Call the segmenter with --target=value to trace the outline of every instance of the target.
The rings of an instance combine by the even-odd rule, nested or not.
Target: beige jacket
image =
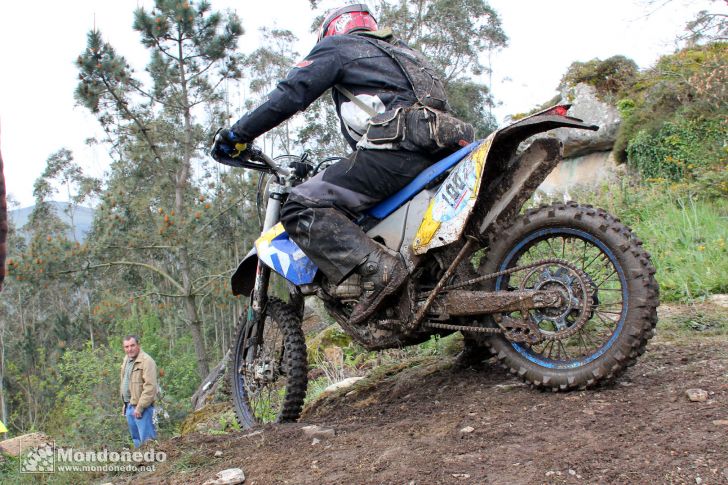
[[[133,365],[130,381],[130,392],[131,396],[130,403],[138,408],[142,411],[154,403],[157,395],[158,387],[158,373],[156,364],[152,358],[147,354],[140,350]],[[121,366],[120,381],[120,394],[123,400],[123,390],[124,370],[129,359],[126,355]]]

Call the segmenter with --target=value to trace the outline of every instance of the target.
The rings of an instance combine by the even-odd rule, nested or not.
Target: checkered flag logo
[[[55,444],[45,444],[31,449],[30,449],[20,462],[20,473],[50,473],[54,472],[55,464]]]

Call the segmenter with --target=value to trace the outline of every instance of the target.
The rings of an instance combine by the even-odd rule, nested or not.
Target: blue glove
[[[241,167],[243,162],[249,160],[248,144],[243,142],[235,133],[228,129],[220,129],[216,134],[210,152],[211,157],[219,162],[227,165]]]

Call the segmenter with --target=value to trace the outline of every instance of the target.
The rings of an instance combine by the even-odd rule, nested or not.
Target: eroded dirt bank
[[[528,388],[496,366],[462,370],[454,369],[450,359],[425,360],[339,398],[327,400],[306,412],[301,423],[264,427],[259,430],[217,436],[194,434],[159,444],[170,458],[152,474],[128,478],[135,483],[200,484],[224,468],[239,467],[245,471],[247,484],[289,483],[294,484],[363,483],[421,484],[444,483],[690,483],[728,483],[728,340],[723,335],[678,341],[672,336],[657,335],[645,354],[616,384],[596,390],[562,394],[542,393]],[[301,427],[313,424],[335,430],[335,436],[313,438],[305,434]],[[706,402],[692,402],[686,397],[686,389],[699,388],[709,392]]]

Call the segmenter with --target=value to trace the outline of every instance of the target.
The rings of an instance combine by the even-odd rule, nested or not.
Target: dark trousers
[[[332,282],[339,283],[344,279],[378,247],[351,219],[404,187],[434,160],[423,154],[409,151],[377,150],[358,150],[311,179],[293,189],[281,211],[281,221],[290,237]]]

